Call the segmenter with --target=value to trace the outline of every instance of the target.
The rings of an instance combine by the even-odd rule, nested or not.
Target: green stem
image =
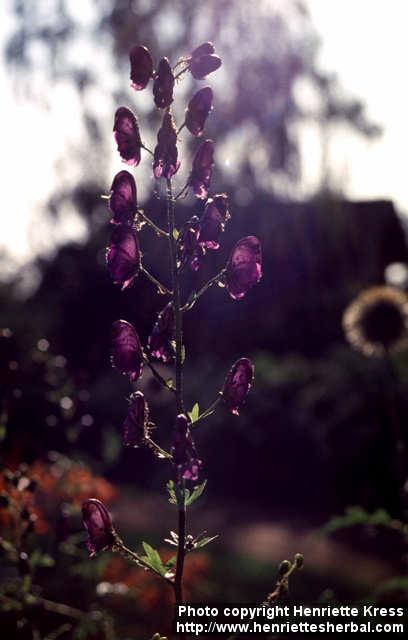
[[[181,488],[181,495],[178,504],[178,546],[175,581],[174,586],[175,591],[176,605],[183,604],[183,576],[185,553],[186,522],[185,493],[185,482],[184,479]]]
[[[166,381],[156,369],[152,363],[151,363],[146,355],[144,355],[144,363],[148,366],[151,371],[153,375],[160,384],[169,391],[175,394],[176,394],[176,389],[172,387],[169,386]]]
[[[194,426],[199,422],[207,417],[212,414],[220,403],[222,399],[222,397],[221,393],[220,393],[214,402],[201,414],[199,416],[192,424],[192,426]]]
[[[170,295],[173,293],[159,281],[143,266],[141,266],[140,271],[155,285],[158,290],[158,293],[162,295]]]
[[[190,310],[201,296],[214,284],[220,281],[226,270],[224,267],[223,269],[210,280],[197,292],[193,296],[191,300],[187,302],[183,307],[182,305],[181,311],[184,312]]]
[[[182,125],[179,128],[177,132],[177,136],[179,135],[182,130],[186,125],[186,124],[185,120]]]
[[[177,268],[176,241],[174,237],[175,221],[174,200],[171,179],[167,179],[167,205],[168,223],[169,245],[172,278],[173,298],[173,302],[175,321],[176,345],[175,371],[176,381],[176,404],[178,413],[184,413],[183,390],[182,369],[183,365],[182,342],[182,314],[180,294],[180,286]]]
[[[168,452],[160,447],[157,443],[150,438],[148,438],[147,441],[151,448],[155,450],[162,458],[166,458],[167,459],[172,460],[172,455]]]
[[[137,216],[141,218],[143,220],[159,235],[163,237],[168,237],[168,233],[156,225],[142,210],[138,210],[137,212]]]

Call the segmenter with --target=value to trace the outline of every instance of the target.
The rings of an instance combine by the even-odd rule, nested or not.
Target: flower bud
[[[198,477],[199,470],[202,465],[202,461],[197,458],[197,454],[186,415],[181,414],[177,416],[171,452],[176,469],[176,475],[178,483],[182,479],[191,480],[196,481]]]
[[[107,249],[106,256],[107,267],[110,275],[114,283],[120,285],[122,290],[128,287],[133,281],[139,272],[141,264],[141,258],[138,240],[135,232],[131,228],[119,226],[112,231],[110,243]]]
[[[238,241],[232,251],[227,264],[226,271],[226,286],[230,296],[234,299],[241,299],[251,287],[258,283],[262,276],[262,269],[261,264],[262,262],[260,241],[254,236],[248,236]]]
[[[142,375],[143,367],[143,352],[138,334],[132,325],[128,322],[124,320],[117,320],[112,324],[111,343],[111,358],[112,366],[116,368],[121,373],[129,376],[131,381],[135,381]]]
[[[96,499],[88,499],[83,503],[82,508],[83,523],[88,534],[87,546],[91,557],[102,551],[110,549],[115,544],[115,533],[110,515],[104,504],[100,501]]]
[[[213,93],[211,87],[204,87],[193,96],[188,105],[185,116],[185,124],[189,131],[195,136],[201,136],[203,132],[206,120],[212,108]]]
[[[278,579],[280,579],[284,577],[292,567],[291,563],[289,560],[285,560],[280,563],[278,570]]]
[[[153,62],[149,50],[143,46],[134,46],[131,50],[129,55],[130,59],[131,71],[130,70],[131,87],[137,90],[141,90],[145,88],[153,74]]]
[[[153,171],[156,179],[162,177],[169,179],[178,171],[180,164],[178,160],[177,139],[177,131],[172,116],[170,112],[165,112],[161,127],[158,132],[157,143],[154,153]]]
[[[298,553],[296,553],[294,557],[294,563],[297,570],[298,568],[298,570],[302,568],[304,564],[304,557],[302,554]]]
[[[139,447],[145,444],[146,440],[149,436],[148,419],[148,407],[143,394],[141,391],[136,391],[130,398],[130,403],[127,415],[123,425],[123,444],[126,446],[135,447]]]
[[[171,67],[167,58],[162,58],[159,63],[156,77],[154,81],[153,89],[154,101],[158,108],[168,108],[173,101],[174,76]]]
[[[204,248],[200,244],[198,240],[199,228],[199,220],[196,215],[193,218],[184,224],[180,231],[177,245],[178,263],[183,266],[188,263],[193,271],[197,271],[199,268],[201,263],[201,259],[205,252]]]
[[[222,391],[223,399],[229,411],[235,415],[239,415],[239,409],[245,401],[252,384],[254,375],[254,367],[251,361],[246,358],[241,358],[235,362],[226,377]]]
[[[140,163],[142,142],[140,136],[139,129],[136,117],[127,107],[121,107],[116,110],[113,130],[119,153],[123,161],[129,165],[136,166]]]
[[[173,304],[170,301],[166,306],[158,315],[157,321],[154,326],[151,334],[148,340],[148,344],[151,356],[155,358],[160,359],[165,363],[171,361],[174,357],[174,348],[173,343],[175,339],[175,321]]]
[[[200,145],[194,157],[192,165],[192,170],[187,184],[192,187],[197,198],[202,199],[206,199],[208,195],[208,191],[212,175],[214,164],[213,158],[214,152],[214,142],[211,140],[205,140]]]
[[[200,219],[198,237],[198,242],[206,249],[211,249],[215,250],[219,248],[219,237],[224,230],[226,222],[230,217],[228,206],[228,198],[226,194],[218,194],[207,200],[204,211]]]
[[[113,215],[110,223],[117,224],[132,225],[134,220],[134,216],[137,209],[137,193],[135,180],[128,171],[124,170],[115,175],[111,186],[109,202],[109,208]]]

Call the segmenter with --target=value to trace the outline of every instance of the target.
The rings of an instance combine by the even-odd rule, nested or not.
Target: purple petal
[[[140,269],[141,259],[138,240],[135,232],[131,228],[119,226],[112,231],[110,244],[107,250],[106,257],[108,271],[114,283],[121,285],[122,290],[129,286],[137,275]]]
[[[148,408],[143,393],[140,391],[136,391],[131,397],[127,415],[123,425],[123,443],[125,446],[138,447],[142,446],[146,441],[149,435],[148,422]]]
[[[204,42],[204,43],[195,48],[191,54],[191,58],[198,58],[203,55],[210,54],[211,54],[215,52],[215,50],[214,46],[212,42]]]
[[[254,236],[249,236],[239,240],[233,249],[229,258],[226,269],[226,286],[230,296],[234,299],[241,299],[251,287],[255,285],[262,278],[262,268],[261,245],[259,240]]]
[[[95,555],[97,552],[106,550],[112,547],[115,541],[115,534],[110,515],[105,506],[102,502],[96,499],[89,499],[82,504],[82,510],[83,522],[88,534],[88,538],[87,545],[91,556]]]
[[[207,200],[204,211],[200,220],[198,238],[198,242],[206,249],[211,249],[215,250],[219,248],[219,237],[224,230],[226,221],[230,218],[228,207],[228,198],[226,194],[219,194]]]
[[[127,107],[121,107],[116,110],[113,130],[119,153],[124,162],[130,165],[137,166],[140,162],[141,153],[140,152],[142,146],[136,117]]]
[[[135,180],[131,174],[127,171],[123,170],[114,177],[111,188],[111,193],[109,201],[109,208],[113,215],[110,223],[117,224],[123,224],[131,226],[133,223],[135,213],[137,209],[137,193]]]
[[[177,416],[171,452],[176,469],[176,476],[178,483],[182,479],[192,480],[194,481],[198,479],[199,471],[202,465],[202,461],[198,459],[197,454],[189,426],[188,418],[183,414]]]
[[[131,83],[131,87],[137,90],[141,90],[145,88],[153,74],[153,62],[149,50],[143,46],[134,46],[130,52],[130,60],[131,70],[130,75]]]
[[[143,352],[138,334],[132,325],[124,320],[117,320],[112,324],[111,343],[111,358],[112,366],[116,368],[121,373],[129,376],[131,381],[135,381],[142,375],[143,367]]]
[[[167,58],[162,58],[159,63],[156,77],[154,81],[153,89],[154,101],[158,108],[168,108],[173,101],[174,76],[171,67]]]
[[[151,356],[155,358],[160,359],[164,362],[168,362],[174,359],[174,347],[172,343],[175,339],[175,326],[174,309],[172,303],[168,303],[166,306],[158,315],[157,321],[154,326],[151,334],[148,340],[148,344]]]
[[[161,127],[159,130],[157,138],[158,141],[154,153],[153,170],[155,178],[163,177],[169,179],[177,172],[180,166],[180,161],[178,161],[177,138],[177,131],[172,116],[170,112],[165,112]]]
[[[195,79],[202,79],[211,73],[215,71],[220,67],[222,63],[221,59],[217,56],[213,54],[202,54],[204,55],[197,56],[191,59],[189,63],[189,69],[191,73]]]
[[[213,158],[214,152],[214,142],[211,140],[205,140],[200,145],[193,159],[192,168],[188,183],[192,188],[197,198],[202,199],[206,199],[208,195],[208,191],[212,175],[214,164]]]
[[[197,271],[199,268],[201,263],[201,259],[205,252],[205,250],[199,242],[199,221],[196,216],[183,225],[179,235],[177,244],[178,262],[183,266],[188,262],[192,271]]]
[[[223,398],[230,412],[238,416],[240,407],[245,401],[252,384],[254,375],[254,367],[251,361],[246,358],[242,358],[234,363],[225,380],[222,392]]]
[[[194,136],[200,136],[202,135],[207,117],[212,108],[213,93],[211,87],[204,87],[196,93],[190,101],[185,115],[185,122],[188,129]]]

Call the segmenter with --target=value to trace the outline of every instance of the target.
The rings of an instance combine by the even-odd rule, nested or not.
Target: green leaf
[[[196,402],[193,406],[190,412],[188,412],[188,415],[190,419],[191,423],[193,423],[198,419],[199,415],[199,404]]]
[[[186,356],[186,350],[184,345],[182,345],[181,350],[181,363],[184,364]]]
[[[174,567],[176,563],[177,557],[178,556],[172,556],[165,564],[166,569],[168,570]]]
[[[175,227],[173,230],[173,236],[174,240],[178,241],[177,240],[179,236],[179,232]]]
[[[205,489],[208,480],[204,480],[203,483],[195,487],[194,488],[191,492],[187,490],[186,491],[185,501],[185,505],[188,506],[192,504],[201,496]]]
[[[205,537],[198,541],[194,544],[194,549],[198,549],[202,548],[206,546],[214,540],[220,536],[216,535],[214,536],[209,536]]]
[[[157,550],[152,547],[146,542],[141,542],[146,555],[140,558],[154,571],[160,575],[164,576],[167,572],[167,570],[161,559],[159,554]]]
[[[51,556],[47,554],[43,554],[40,550],[37,549],[33,551],[30,557],[30,561],[33,567],[38,567],[47,568],[55,566],[55,561]]]

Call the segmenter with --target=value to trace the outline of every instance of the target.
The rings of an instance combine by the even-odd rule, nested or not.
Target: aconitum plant
[[[200,139],[203,135],[207,119],[213,107],[213,93],[210,87],[199,88],[188,102],[184,122],[177,127],[171,109],[175,90],[188,72],[199,82],[220,67],[221,61],[210,42],[198,46],[189,56],[178,59],[173,68],[167,58],[162,58],[155,69],[151,54],[145,46],[135,46],[130,53],[130,69],[131,87],[136,91],[145,90],[152,79],[154,104],[163,114],[154,151],[148,150],[142,141],[137,116],[128,107],[122,106],[116,110],[113,131],[119,155],[128,166],[137,168],[141,161],[153,158],[152,172],[160,190],[162,183],[167,203],[167,227],[162,229],[138,205],[136,180],[132,173],[123,169],[114,177],[108,198],[112,231],[106,256],[107,268],[113,282],[123,290],[136,285],[137,278],[144,276],[151,281],[157,292],[166,302],[156,319],[152,319],[152,330],[146,345],[142,344],[135,327],[128,320],[118,319],[113,323],[111,338],[111,361],[114,368],[137,384],[146,366],[174,398],[174,415],[168,419],[174,425],[170,452],[163,449],[151,436],[154,416],[149,413],[148,398],[138,389],[130,395],[127,415],[123,425],[123,445],[129,447],[149,447],[154,454],[168,463],[169,479],[167,486],[170,502],[178,507],[177,532],[172,532],[167,540],[176,550],[175,555],[164,563],[155,548],[143,542],[143,552],[128,549],[113,526],[110,514],[100,501],[91,498],[83,504],[83,517],[88,536],[88,547],[91,555],[109,549],[123,554],[140,566],[157,574],[174,589],[175,603],[183,603],[183,575],[185,555],[209,544],[214,537],[194,537],[186,530],[186,509],[202,494],[206,482],[203,478],[204,464],[195,443],[194,433],[198,424],[223,404],[230,413],[238,415],[253,382],[254,367],[250,359],[243,357],[233,364],[217,397],[207,409],[201,412],[197,402],[191,411],[186,411],[183,390],[183,365],[188,353],[188,346],[183,343],[183,324],[188,321],[188,312],[212,285],[219,284],[234,302],[242,299],[262,276],[261,244],[257,237],[251,236],[240,239],[232,249],[226,266],[198,290],[183,297],[182,279],[187,270],[198,271],[207,252],[218,251],[227,224],[231,217],[227,194],[210,194],[214,162],[214,142],[208,138],[199,143],[182,187],[175,196],[173,182],[182,164],[178,148],[180,132],[185,128],[194,137]],[[169,259],[169,283],[162,283],[144,266],[141,248],[143,228],[146,224],[153,228],[161,251],[167,247]],[[177,201],[191,194],[192,198],[192,216],[186,221],[180,220],[176,212]],[[174,367],[173,379],[164,379],[155,366],[156,360]]]

